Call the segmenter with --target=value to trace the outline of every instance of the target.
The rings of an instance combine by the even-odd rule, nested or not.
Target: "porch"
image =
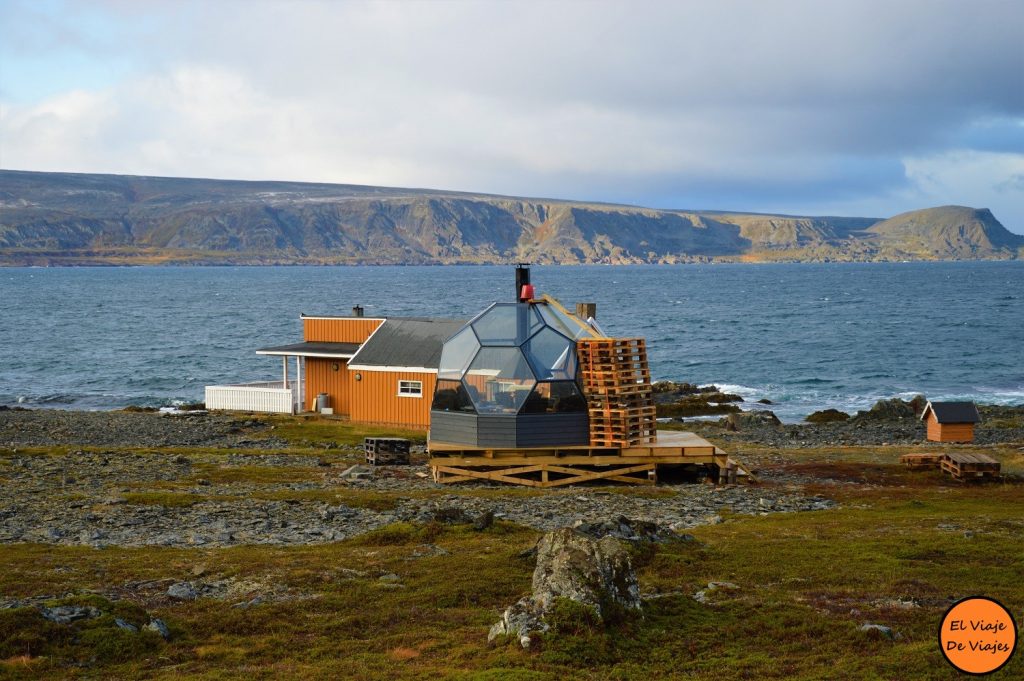
[[[205,386],[205,404],[207,409],[216,410],[249,411],[265,413],[279,413],[294,414],[301,410],[301,381],[291,380],[286,382],[278,381],[271,381],[209,386]]]

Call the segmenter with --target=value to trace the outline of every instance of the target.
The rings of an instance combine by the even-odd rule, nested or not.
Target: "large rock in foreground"
[[[606,619],[614,612],[622,610],[638,610],[641,604],[637,578],[624,544],[611,537],[595,539],[576,532],[568,527],[544,534],[537,546],[537,564],[533,576],[532,595],[523,598],[504,612],[500,621],[492,626],[487,640],[492,641],[500,636],[515,636],[523,647],[529,647],[532,634],[545,632],[550,628],[544,617],[560,598],[566,598],[593,610],[597,616]]]

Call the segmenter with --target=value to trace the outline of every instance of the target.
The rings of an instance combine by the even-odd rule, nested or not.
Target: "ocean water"
[[[960,398],[1000,404],[1024,404],[1024,262],[973,262],[963,263],[821,264],[533,267],[533,281],[539,291],[552,294],[570,307],[577,301],[597,301],[599,321],[610,335],[647,337],[653,377],[717,385],[753,401],[766,397],[783,420],[794,421],[817,409],[831,407],[848,411],[867,408],[878,398],[924,393],[934,399]],[[176,267],[0,269],[0,404],[77,409],[111,409],[131,404],[159,406],[202,399],[204,385],[279,378],[280,360],[253,354],[257,347],[301,341],[299,314],[347,314],[353,304],[363,304],[368,316],[407,315],[470,317],[494,300],[511,300],[514,287],[513,268],[501,266],[408,267]]]

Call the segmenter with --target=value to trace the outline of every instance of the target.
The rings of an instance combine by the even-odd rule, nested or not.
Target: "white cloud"
[[[955,150],[928,156],[905,159],[906,174],[913,183],[916,193],[923,201],[930,203],[941,201],[948,203],[987,207],[1012,231],[1024,234],[1024,154],[984,152],[968,150]]]

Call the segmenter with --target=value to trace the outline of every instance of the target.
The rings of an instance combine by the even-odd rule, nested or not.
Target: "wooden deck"
[[[598,447],[586,445],[537,448],[501,449],[469,448],[465,445],[428,441],[429,462],[436,482],[449,483],[479,479],[538,487],[553,487],[597,480],[606,480],[636,484],[655,485],[658,465],[681,464],[709,464],[717,467],[720,482],[735,482],[739,473],[753,479],[747,470],[711,443],[690,432],[667,431],[658,433],[654,442],[622,447]]]

